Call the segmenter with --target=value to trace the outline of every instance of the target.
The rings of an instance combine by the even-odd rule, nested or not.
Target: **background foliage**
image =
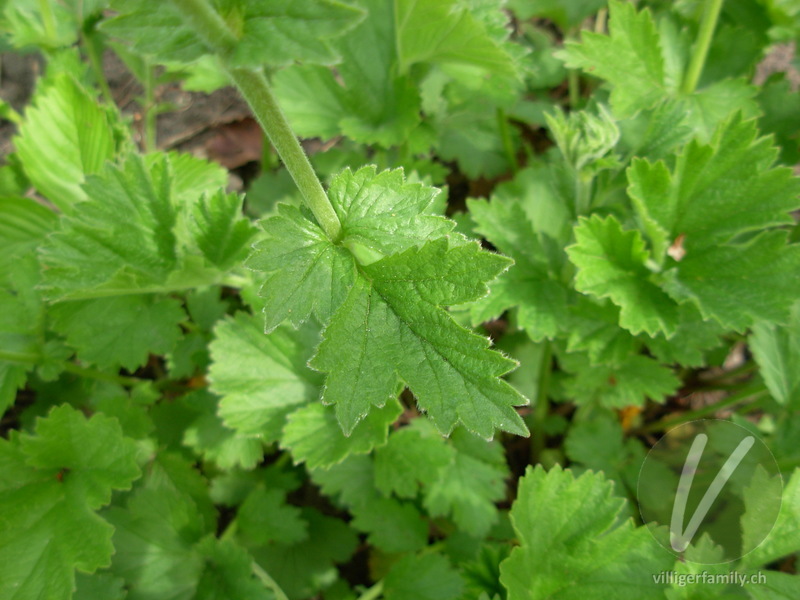
[[[6,0],[0,3],[0,42],[5,53],[39,54],[43,70],[25,107],[2,101],[0,115],[14,128],[13,147],[0,170],[0,597],[12,599],[343,599],[797,598],[800,592],[795,560],[800,548],[800,230],[792,213],[800,207],[800,105],[794,68],[764,76],[771,55],[800,38],[800,5],[790,0],[683,1],[413,0],[173,0]],[[737,563],[708,569],[766,573],[766,585],[684,587],[652,579],[659,571],[697,572],[702,566],[665,553],[642,527],[634,499],[639,468],[648,448],[672,425],[715,414],[748,428],[767,441],[785,478],[783,506],[772,537]],[[265,141],[262,155],[242,170],[247,193],[239,194],[223,165],[160,144],[156,115],[171,108],[157,97],[167,84],[208,93],[235,82],[270,131],[256,88],[267,80],[293,131],[307,140],[311,163],[327,190],[326,218],[308,197],[309,181],[295,187]],[[120,110],[103,69],[103,56],[117,56],[142,85],[136,113]]]

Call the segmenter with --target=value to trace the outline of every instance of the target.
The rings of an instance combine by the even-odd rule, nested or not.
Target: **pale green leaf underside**
[[[41,89],[34,98],[33,105],[26,110],[24,121],[14,142],[19,157],[26,174],[38,191],[60,209],[68,213],[74,204],[86,198],[86,194],[80,187],[87,175],[100,172],[106,160],[111,159],[117,150],[110,115],[73,79],[65,75],[56,78]]]

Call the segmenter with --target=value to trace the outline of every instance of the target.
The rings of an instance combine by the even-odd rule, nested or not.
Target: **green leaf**
[[[239,67],[259,67],[264,64],[283,66],[298,60],[320,64],[336,63],[337,56],[330,46],[329,40],[348,31],[362,18],[363,13],[356,8],[335,0],[302,0],[288,4],[279,0],[236,0],[218,4],[221,14],[238,40],[231,58],[232,64]],[[164,62],[191,63],[209,52],[208,48],[184,21],[180,12],[170,3],[154,5],[144,0],[116,0],[113,5],[120,15],[103,23],[103,31],[130,42],[139,53],[151,55]]]
[[[647,265],[650,256],[639,231],[625,231],[615,217],[609,216],[604,219],[594,214],[590,219],[582,218],[575,230],[576,243],[566,249],[571,260],[578,268],[575,284],[577,290],[601,298],[608,298],[620,307],[620,325],[635,334],[645,332],[651,335],[662,332],[669,336],[674,332],[677,325],[678,311],[676,303],[657,285],[651,281],[652,274]]]
[[[618,517],[625,501],[612,495],[612,485],[600,474],[588,472],[576,479],[570,471],[557,466],[546,472],[539,466],[535,469],[529,468],[520,482],[517,498],[511,509],[511,520],[521,543],[501,565],[501,582],[507,587],[509,600],[549,598],[577,599],[610,597],[635,600],[663,598],[664,586],[655,584],[652,575],[672,567],[672,557],[658,546],[645,527],[636,528],[630,519],[619,524]]]
[[[375,447],[386,443],[389,426],[402,413],[402,408],[397,400],[392,400],[379,410],[374,410],[364,419],[357,424],[354,429],[345,436],[338,422],[333,408],[316,403],[300,408],[288,416],[280,445],[290,451],[295,463],[305,462],[310,469],[325,468],[338,463],[351,455],[368,453]]]
[[[633,4],[612,0],[609,4],[610,12],[608,36],[583,30],[580,43],[568,40],[561,55],[568,67],[581,69],[612,83],[611,104],[620,116],[628,116],[640,109],[650,107],[668,94],[665,84],[665,65],[658,32],[649,9],[638,12]]]
[[[438,432],[421,420],[414,420],[411,425],[391,433],[387,445],[375,449],[374,479],[376,488],[386,495],[393,493],[402,498],[415,498],[421,486],[429,486],[436,482],[440,474],[446,471],[454,461],[452,448]]]
[[[325,469],[317,469],[310,472],[312,480],[315,484],[319,485],[324,494],[334,500],[336,504],[353,509],[365,505],[379,497],[378,492],[375,488],[373,462],[369,455],[352,455],[342,462]]]
[[[691,300],[696,304],[705,319],[714,319],[726,328],[741,331],[758,321],[785,322],[791,306],[800,295],[800,279],[786,275],[800,270],[800,245],[786,245],[787,236],[785,231],[764,232],[742,245],[724,245],[706,248],[687,255],[678,265],[667,273],[664,286],[670,295],[679,301]]]
[[[420,550],[426,546],[428,538],[429,525],[412,503],[403,503],[391,498],[377,498],[352,510],[354,518],[351,523],[353,527],[368,534],[368,542],[383,551],[389,553],[410,552]]]
[[[55,212],[29,198],[21,198],[9,197],[0,199],[0,286],[9,284],[13,266],[19,257],[34,252],[36,248],[49,233],[55,229],[57,222],[57,216]]]
[[[788,326],[780,327],[770,323],[755,323],[748,345],[758,364],[760,372],[773,398],[791,410],[800,409],[800,304],[796,303],[792,308]]]
[[[147,362],[149,354],[164,354],[171,351],[181,335],[180,323],[187,319],[178,300],[150,295],[131,295],[89,300],[68,301],[54,305],[51,309],[52,326],[54,330],[64,335],[70,345],[77,349],[79,357],[102,368],[121,366],[133,372]]]
[[[103,573],[97,573],[90,575],[78,572],[76,578],[76,588],[73,597],[88,600],[124,600],[127,596],[127,592],[124,588],[125,584],[125,580]]]
[[[394,10],[399,70],[406,74],[412,65],[419,63],[455,63],[479,67],[495,75],[516,75],[515,66],[511,57],[488,33],[484,25],[467,7],[455,0],[430,0],[423,2],[412,0],[394,0]]]
[[[172,456],[161,456],[149,466],[149,471],[143,483],[127,498],[123,506],[113,506],[104,515],[114,526],[114,558],[110,571],[126,580],[128,589],[128,600],[187,600],[194,598],[204,565],[204,557],[195,550],[195,545],[215,527],[213,514],[208,514],[209,503],[205,483],[191,466]]]
[[[282,327],[268,335],[264,335],[259,318],[240,312],[233,317],[220,321],[215,329],[215,339],[210,346],[212,361],[209,373],[212,391],[221,396],[219,414],[226,425],[244,436],[252,436],[267,443],[279,440],[287,415],[299,407],[318,398],[321,378],[306,366],[309,352],[318,338],[318,330],[312,323],[297,331]]]
[[[424,492],[424,506],[431,516],[450,515],[459,529],[477,537],[484,537],[499,516],[495,503],[505,498],[505,482],[508,472],[502,446],[495,442],[487,442],[462,430],[456,430],[452,436],[453,449],[451,463],[440,471],[438,476]]]
[[[440,193],[438,189],[418,183],[406,183],[402,169],[389,170],[378,173],[375,166],[366,166],[354,172],[347,168],[334,178],[328,191],[329,197],[343,226],[344,245],[352,249],[356,244],[380,254],[395,254],[412,247],[424,244],[427,240],[442,237],[452,230],[453,222],[432,212],[434,201]]]
[[[763,542],[743,558],[745,564],[753,566],[760,566],[765,565],[783,557],[800,551],[800,541],[794,533],[800,526],[800,469],[795,468],[785,485],[779,514],[771,533]],[[743,521],[747,516],[747,512],[743,516]],[[747,496],[744,500],[747,504]],[[744,529],[745,535],[748,529]],[[754,517],[758,518],[757,512]],[[747,523],[743,522],[743,527]]]
[[[27,378],[26,373],[38,364],[43,365],[47,360],[49,354],[45,337],[45,309],[39,292],[36,288],[40,278],[35,258],[31,253],[16,257],[5,273],[6,285],[0,285],[0,348],[6,355],[7,360],[0,360],[0,413],[15,402],[17,389],[24,387]]]
[[[561,30],[565,32],[580,25],[584,20],[606,5],[605,0],[572,0],[568,2],[562,2],[558,0],[509,0],[509,6],[519,19],[525,20],[535,17],[545,18],[556,23]]]
[[[547,234],[537,232],[518,201],[496,199],[491,202],[469,199],[468,204],[470,215],[478,225],[476,232],[481,234],[503,253],[511,257],[516,263],[490,285],[490,293],[473,304],[470,310],[473,325],[499,317],[507,308],[518,307],[517,322],[535,341],[556,336],[567,320],[567,288],[561,283],[559,271],[563,265],[557,261],[564,258],[560,251],[555,260],[547,250],[555,245]]]
[[[368,415],[371,405],[380,406],[397,394],[398,376],[417,397],[418,404],[444,433],[449,433],[458,422],[487,439],[498,428],[525,436],[527,430],[513,407],[527,401],[499,377],[513,368],[514,362],[488,349],[489,341],[457,325],[441,307],[466,302],[485,294],[485,283],[507,267],[507,259],[481,251],[476,243],[450,247],[447,239],[441,239],[360,268],[362,274],[325,331],[323,341],[311,363],[312,367],[328,374],[322,398],[324,402],[336,405],[338,419],[345,433],[351,432],[358,421]]]
[[[674,33],[678,26],[666,17],[661,18],[658,28],[648,7],[638,13],[634,4],[612,0],[609,4],[609,36],[584,30],[581,34],[581,42],[567,41],[564,50],[556,54],[568,67],[583,69],[586,74],[606,80],[611,86],[610,101],[616,115],[620,117],[632,117],[640,110],[654,108],[663,103],[677,105],[685,122],[698,137],[707,140],[717,123],[725,119],[735,111],[742,111],[750,118],[760,114],[754,99],[758,90],[742,79],[728,79],[715,82],[687,95],[681,89],[687,57],[683,49],[689,44]]]
[[[360,6],[367,10],[367,18],[347,35],[338,39],[334,45],[336,52],[342,56],[342,62],[337,67],[338,79],[331,71],[321,67],[293,66],[280,71],[274,79],[275,91],[293,128],[301,135],[307,137],[332,136],[334,131],[358,142],[389,147],[402,144],[420,120],[419,94],[408,77],[397,74],[397,53],[393,4],[384,0],[361,0]],[[313,90],[314,94],[297,103],[292,102],[306,90]],[[312,121],[306,121],[308,114],[313,114]]]
[[[243,259],[251,239],[256,231],[250,222],[241,215],[242,200],[237,194],[226,194],[220,190],[213,194],[203,196],[192,207],[190,227],[193,231],[195,241],[202,254],[209,262],[222,270],[228,269]]]
[[[356,549],[358,542],[355,532],[340,520],[325,516],[315,510],[306,508],[303,512],[303,517],[308,523],[308,539],[292,546],[278,543],[253,549],[252,552],[257,561],[272,577],[291,600],[300,600],[314,596],[321,589],[328,586],[339,576],[334,563],[345,563]]]
[[[581,404],[596,402],[602,406],[620,408],[632,405],[641,406],[648,397],[656,402],[663,402],[665,397],[675,392],[680,385],[680,381],[671,369],[646,356],[632,354],[618,364],[603,363],[592,365],[588,357],[580,353],[559,353],[559,362],[564,371],[573,375],[563,383],[566,398]]]
[[[677,163],[671,173],[664,162],[651,163],[643,159],[635,159],[628,171],[629,193],[653,243],[655,260],[664,261],[667,247],[681,237],[682,247],[688,259],[697,250],[730,241],[734,236],[792,222],[789,212],[799,207],[800,181],[786,168],[773,168],[777,153],[770,138],[758,137],[755,120],[743,121],[740,116],[735,116],[718,127],[708,145],[693,141],[678,154]]]
[[[302,542],[308,538],[307,523],[302,517],[300,509],[287,504],[285,491],[277,489],[267,489],[263,486],[257,486],[247,497],[238,509],[237,516],[238,528],[245,540],[252,545],[263,545],[273,542],[292,544]]]
[[[263,449],[261,441],[252,437],[243,435],[225,426],[217,413],[218,399],[205,388],[188,394],[183,398],[185,402],[197,408],[200,413],[197,418],[187,425],[183,433],[183,444],[190,447],[207,460],[212,461],[223,470],[230,470],[237,466],[243,469],[252,469],[263,459]]]
[[[426,553],[418,555],[407,555],[394,564],[384,580],[384,595],[387,600],[453,600],[460,597],[463,587],[463,582],[458,572],[453,568],[445,557],[439,554]]]
[[[796,90],[792,92],[790,83],[784,74],[780,73],[770,77],[760,90],[759,99],[763,114],[759,120],[759,129],[766,134],[773,134],[778,145],[781,149],[781,161],[787,165],[793,165],[800,162],[800,113],[792,109],[800,100],[800,95]]]
[[[513,407],[526,401],[499,377],[513,368],[514,362],[489,349],[487,341],[455,324],[443,307],[467,302],[486,294],[485,283],[509,266],[509,260],[483,251],[460,236],[443,237],[453,224],[430,212],[435,192],[421,185],[405,184],[400,171],[377,173],[370,166],[355,173],[346,170],[332,181],[330,198],[342,224],[343,238],[339,246],[331,243],[319,227],[300,210],[284,206],[279,215],[264,222],[267,238],[258,245],[249,263],[252,268],[270,273],[264,287],[268,331],[286,318],[296,325],[314,314],[328,326],[311,366],[328,374],[322,396],[323,403],[336,404],[337,417],[346,435],[375,406],[380,407],[397,395],[401,380],[416,394],[420,408],[428,412],[443,432],[449,432],[458,421],[487,438],[498,428],[523,434],[527,431]]]
[[[190,266],[185,259],[186,247],[192,247],[192,240],[186,239],[179,224],[189,203],[194,201],[191,184],[181,177],[182,164],[173,165],[174,158],[160,153],[150,157],[147,162],[137,155],[129,154],[120,166],[108,164],[102,174],[89,177],[84,188],[89,199],[74,207],[72,214],[62,217],[61,230],[53,234],[39,252],[45,271],[43,286],[51,299],[83,299],[124,294],[169,291],[213,282],[216,273],[205,271],[201,265]],[[189,164],[208,164],[193,159]]]
[[[365,15],[357,8],[336,0],[296,0],[290,3],[279,0],[242,0],[234,4],[236,8],[230,10],[230,18],[241,19],[243,25],[241,34],[232,58],[234,64],[238,66],[259,66],[265,63],[274,66],[281,66],[299,62],[319,64],[331,64],[337,62],[338,57],[330,44],[331,38],[339,37],[353,28]]]
[[[262,222],[267,238],[254,245],[254,251],[246,265],[255,270],[270,273],[259,292],[265,301],[266,331],[271,332],[281,323],[287,320],[296,327],[313,315],[322,323],[326,323],[345,298],[347,289],[355,279],[355,267],[348,251],[344,248],[331,244],[323,230],[298,208],[280,204],[277,215]]]
[[[571,353],[576,352],[585,352],[591,364],[605,363],[611,365],[623,363],[637,351],[636,338],[620,326],[620,309],[609,301],[599,301],[587,296],[580,296],[574,305],[570,306],[570,318],[568,324],[567,351]]]
[[[755,600],[791,600],[797,597],[800,592],[800,576],[776,571],[760,571],[748,573],[752,580],[758,582],[760,577],[766,577],[766,584],[759,583],[747,585],[747,589],[751,596]]]
[[[71,598],[75,582],[75,568],[89,573],[109,564],[114,549],[111,544],[112,527],[93,512],[110,501],[112,490],[127,489],[140,473],[135,461],[136,449],[132,440],[124,438],[117,422],[99,414],[88,419],[71,407],[65,405],[53,409],[46,418],[37,420],[35,435],[12,435],[11,440],[0,440],[0,577],[0,595],[11,600],[21,600],[47,597],[55,600]]]
[[[198,551],[203,555],[204,567],[197,586],[196,600],[228,600],[234,598],[238,600],[275,600],[276,596],[253,574],[253,558],[246,550],[230,540],[219,540],[209,535],[198,546]]]
[[[14,141],[18,156],[26,174],[38,191],[61,210],[67,212],[78,202],[86,199],[87,195],[81,188],[86,176],[100,172],[105,162],[114,157],[117,149],[117,141],[114,134],[114,122],[109,112],[105,110],[71,77],[64,75],[54,78],[49,84],[41,87],[34,98],[33,105],[26,110],[25,118]]]

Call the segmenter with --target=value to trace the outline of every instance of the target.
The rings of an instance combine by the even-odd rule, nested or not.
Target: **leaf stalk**
[[[682,92],[687,95],[694,92],[701,77],[718,19],[724,0],[707,0],[702,18],[697,42],[693,51],[689,66],[682,87]]]
[[[276,100],[262,71],[248,68],[239,68],[232,64],[232,55],[236,48],[238,40],[223,19],[206,0],[172,0],[173,4],[179,9],[186,21],[209,46],[216,51],[232,80],[250,107],[299,189],[308,207],[329,238],[336,243],[341,239],[341,223],[304,151]]]

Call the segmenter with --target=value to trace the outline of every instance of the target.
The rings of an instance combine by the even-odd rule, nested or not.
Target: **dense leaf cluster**
[[[785,0],[735,0],[710,17],[717,3],[599,0],[169,0],[10,0],[0,5],[0,41],[5,51],[41,53],[45,67],[30,102],[19,112],[3,100],[0,116],[14,124],[13,150],[0,168],[0,593],[2,599],[378,599],[709,598],[737,594],[757,600],[800,596],[795,559],[800,549],[800,232],[792,213],[800,208],[798,93],[782,73],[753,85],[756,67],[776,44],[800,39],[800,8]],[[730,571],[691,562],[718,550],[706,539],[677,559],[657,545],[634,509],[638,471],[649,445],[670,425],[717,413],[765,438],[786,481],[774,534],[733,568],[766,574],[766,585],[690,588],[653,578],[659,572]],[[309,160],[325,185],[330,222],[322,219],[297,156],[281,156],[299,187],[287,186],[287,170],[266,163],[244,195],[228,191],[228,171],[211,161],[155,146],[156,83],[169,80],[206,92],[235,83],[277,147],[294,133],[326,142]],[[143,85],[142,114],[134,119],[116,106],[101,67],[103,51],[115,53]],[[281,109],[266,114],[252,90],[272,91]],[[742,491],[747,524],[759,510]]]

